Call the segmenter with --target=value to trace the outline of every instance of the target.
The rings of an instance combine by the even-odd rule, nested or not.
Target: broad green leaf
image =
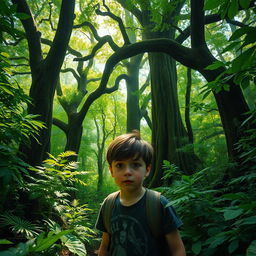
[[[232,72],[235,73],[239,71],[244,69],[246,67],[250,66],[251,62],[252,61],[254,56],[253,54],[255,50],[254,47],[250,48],[244,52],[239,56],[232,62]]]
[[[256,254],[256,240],[254,240],[254,242],[253,240],[247,249],[246,254],[246,256],[255,256]]]
[[[239,241],[237,240],[233,240],[229,245],[228,250],[229,254],[231,254],[237,249],[239,245]]]
[[[224,211],[224,217],[226,221],[229,220],[233,219],[239,216],[243,213],[243,209],[239,209],[239,208],[237,209],[229,209]]]
[[[242,199],[246,198],[247,195],[245,193],[241,192],[239,193],[233,193],[225,194],[222,196],[223,198],[236,200],[237,199]]]
[[[206,0],[204,7],[204,10],[211,10],[216,8],[222,4],[223,0],[213,0],[215,1],[211,0]]]
[[[52,245],[62,236],[71,233],[69,232],[73,232],[70,230],[66,230],[64,231],[63,231],[55,235],[56,234],[50,234],[51,233],[50,231],[48,236],[48,237],[42,240],[40,240],[40,244],[38,244],[38,246],[32,251],[37,252],[39,252],[44,250],[48,248]]]
[[[61,239],[64,244],[70,251],[76,255],[80,256],[84,256],[87,255],[86,249],[84,245],[76,236],[72,235],[65,235],[67,236],[63,236]]]
[[[239,4],[240,4],[242,8],[247,9],[248,9],[248,8],[250,4],[251,0],[239,0]]]
[[[231,0],[231,3],[228,10],[228,16],[231,20],[238,12],[239,7],[238,3],[238,0]]]
[[[236,224],[241,225],[255,225],[256,223],[256,216],[252,216],[250,217],[244,218],[236,222]]]
[[[250,77],[247,76],[246,78],[245,76],[241,82],[241,86],[243,89],[247,89],[245,88],[249,87],[250,83]]]
[[[29,18],[31,17],[27,14],[25,13],[16,13],[16,15],[19,19],[24,20],[28,19]]]
[[[6,239],[1,239],[0,242],[0,244],[12,244],[14,243]]]
[[[224,83],[223,88],[225,91],[229,91],[230,89],[230,85],[229,84],[225,84]]]
[[[250,27],[244,27],[237,29],[232,35],[229,40],[229,41],[233,41],[236,40],[245,34],[246,34],[251,31],[252,28]]]
[[[223,237],[215,237],[215,238],[211,244],[210,244],[209,248],[215,248],[219,246],[220,245],[225,242],[226,239],[222,236]]]
[[[192,250],[195,255],[197,255],[201,252],[202,246],[202,242],[200,241],[198,241],[192,245]]]
[[[244,42],[242,46],[243,47],[245,47],[247,45],[252,44],[256,42],[256,28],[251,28],[253,29],[249,31],[246,35],[245,40],[244,38]]]
[[[220,61],[216,61],[212,64],[209,65],[204,69],[209,70],[214,70],[220,67],[224,67],[226,65],[222,62]]]
[[[222,53],[224,53],[228,51],[230,51],[236,47],[241,43],[237,41],[236,41],[234,42],[233,42],[223,49]]]

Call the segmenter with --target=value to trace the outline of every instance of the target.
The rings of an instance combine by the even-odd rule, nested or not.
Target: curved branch
[[[149,52],[163,52],[171,56],[181,63],[192,68],[196,69],[200,66],[201,62],[197,63],[197,59],[195,59],[195,56],[192,50],[179,44],[175,41],[170,39],[164,38],[157,39],[150,39],[139,42],[126,46],[124,46],[117,51],[113,54],[111,56],[106,63],[105,70],[111,68],[111,72],[113,68],[119,61],[129,58],[142,53]],[[74,61],[82,61],[85,57],[81,58],[75,58]],[[110,68],[112,65],[114,66]]]
[[[53,25],[52,20],[52,8],[53,2],[49,2],[48,5],[49,3],[49,17],[48,18],[44,18],[39,21],[39,24],[43,22],[44,21],[45,21],[49,22],[51,27],[52,31],[56,31],[56,30]]]
[[[107,82],[112,70],[108,70],[108,68],[106,68],[106,66],[108,67],[107,63],[104,69],[108,71],[104,72],[103,77],[101,80],[101,82],[98,88],[90,94],[86,100],[77,116],[77,120],[83,121],[92,103],[102,95],[106,93],[108,93],[108,94],[118,89],[120,81],[123,79],[127,79],[127,75],[123,74],[117,77],[115,81],[115,83],[113,87],[107,88],[106,87]],[[105,77],[104,75],[105,73]]]
[[[59,20],[57,30],[55,34],[55,36],[53,40],[52,45],[45,60],[45,64],[47,69],[51,70],[52,76],[57,76],[60,70],[62,64],[64,60],[69,41],[72,30],[73,24],[74,14],[75,0],[62,0],[62,1]]]
[[[122,74],[120,75],[116,78],[114,86],[109,88],[106,88],[104,93],[110,94],[111,93],[115,91],[119,88],[119,84],[121,80],[125,79],[126,81],[130,78],[125,74]]]
[[[233,25],[240,27],[244,27],[247,26],[247,25],[241,22],[234,20],[232,20],[228,18],[226,18],[226,22]]]
[[[80,78],[79,76],[73,68],[64,68],[66,69],[61,69],[61,72],[64,73],[71,72],[77,81],[78,82]]]
[[[30,64],[32,72],[32,73],[36,70],[37,66],[41,61],[43,59],[42,55],[42,51],[40,41],[40,33],[37,29],[36,24],[33,18],[32,14],[26,1],[27,0],[12,0],[13,4],[17,5],[17,12],[24,13],[30,18],[25,19],[21,19],[21,21],[25,31],[28,44],[29,48]]]
[[[55,125],[63,131],[64,131],[65,134],[67,134],[68,130],[68,125],[62,121],[56,118],[52,118],[54,119],[52,120],[54,125]]]
[[[98,49],[99,49],[107,42],[113,51],[115,51],[119,49],[120,47],[113,41],[112,37],[108,35],[101,37],[99,36],[97,31],[93,25],[89,22],[85,21],[85,22],[72,26],[75,28],[79,28],[84,26],[88,26],[90,29],[94,37],[98,42],[93,49],[91,54],[87,56],[83,57],[86,58],[83,60],[89,60],[89,59],[94,57]]]
[[[119,2],[123,8],[129,10],[138,20],[142,25],[142,19],[143,19],[141,11],[133,5],[131,8],[128,8],[127,1],[125,0],[117,0],[117,2]]]
[[[99,8],[95,11],[97,15],[103,16],[107,16],[110,17],[118,23],[121,33],[123,37],[124,43],[124,45],[127,45],[131,43],[125,29],[125,27],[121,18],[113,14],[110,10],[108,6],[104,3],[103,5],[107,10],[107,12],[102,12]]]

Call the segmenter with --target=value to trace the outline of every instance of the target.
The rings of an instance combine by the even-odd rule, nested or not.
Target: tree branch
[[[66,69],[61,69],[61,72],[64,73],[71,72],[77,81],[78,82],[80,78],[79,76],[73,68],[64,68]]]
[[[52,45],[45,60],[46,69],[51,70],[52,76],[52,77],[56,77],[60,70],[62,64],[64,60],[69,41],[72,30],[73,25],[74,13],[75,0],[62,0],[62,4],[61,7],[59,20],[57,30],[55,34],[55,36],[53,40]]]
[[[41,61],[43,59],[40,41],[40,33],[37,29],[36,24],[34,20],[26,0],[12,0],[13,4],[17,5],[17,12],[23,13],[27,14],[30,17],[26,19],[21,19],[21,21],[25,31],[27,40],[28,42],[29,49],[30,63],[32,73],[35,71],[38,65]]]
[[[68,125],[62,121],[56,118],[53,118],[53,124],[55,125],[63,131],[65,132],[66,135],[68,131]]]
[[[204,28],[205,23],[204,12],[203,7],[204,9],[204,0],[191,0],[191,16],[190,20],[191,26],[191,47],[194,48],[198,48],[206,45],[205,39]]]
[[[108,16],[112,18],[113,20],[117,21],[118,24],[122,35],[123,36],[124,44],[125,45],[127,45],[131,43],[125,29],[125,27],[121,18],[115,15],[111,12],[109,8],[105,3],[103,0],[103,6],[106,8],[107,12],[102,12],[99,8],[95,11],[97,15],[104,16]]]

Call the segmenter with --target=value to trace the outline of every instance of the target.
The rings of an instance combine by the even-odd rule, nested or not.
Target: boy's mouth
[[[123,182],[123,183],[128,184],[130,184],[134,182],[130,180],[126,180],[124,181]]]

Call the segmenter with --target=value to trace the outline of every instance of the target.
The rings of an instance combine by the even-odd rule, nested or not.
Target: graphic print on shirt
[[[145,256],[148,254],[148,250],[147,243],[148,245],[147,236],[144,230],[138,220],[130,216],[124,215],[117,215],[112,220],[112,233],[111,240],[112,238],[111,245],[112,250],[111,256],[129,256],[129,252],[132,251],[132,255],[137,256]]]

